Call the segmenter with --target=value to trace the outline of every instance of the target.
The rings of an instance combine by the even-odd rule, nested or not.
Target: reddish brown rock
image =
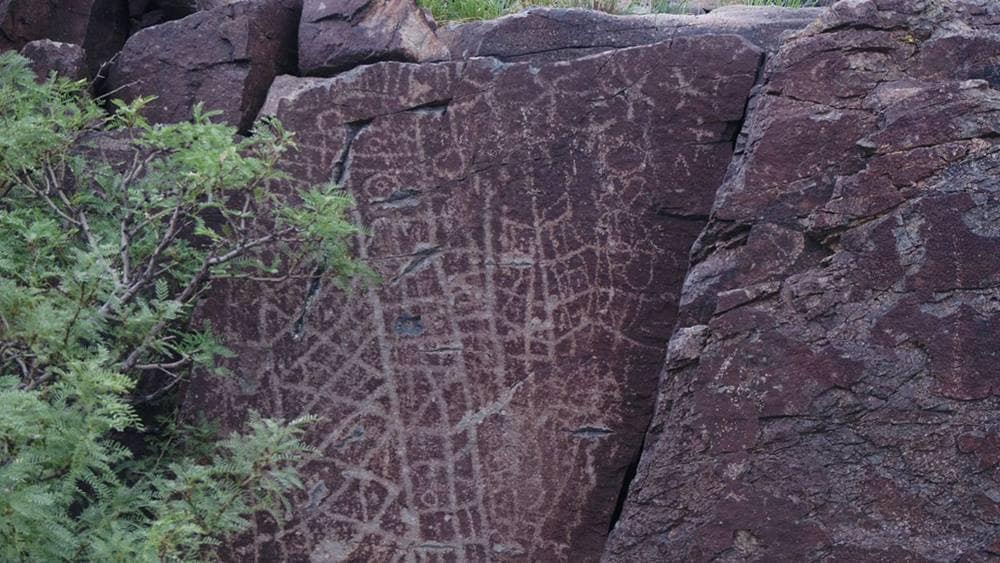
[[[184,18],[141,30],[130,38],[110,71],[107,88],[126,100],[145,95],[154,95],[158,98],[147,109],[146,116],[154,122],[175,122],[190,119],[194,104],[201,101],[207,109],[222,111],[220,119],[246,130],[251,126],[275,75],[294,70],[296,32],[300,6],[297,0],[261,0],[250,2],[240,2],[193,14]]]
[[[29,59],[32,68],[41,80],[47,79],[52,72],[71,80],[78,80],[87,77],[84,50],[77,45],[46,40],[38,40],[27,43],[21,50],[21,55]]]
[[[792,9],[773,7],[728,6],[700,16],[670,15],[616,16],[597,11],[574,9],[534,9],[493,20],[450,25],[439,29],[437,34],[448,46],[454,59],[488,55],[506,61],[548,61],[565,60],[624,47],[653,43],[683,36],[726,33],[739,34],[767,51],[776,50],[783,37],[806,26],[821,13],[820,9]]]
[[[685,9],[687,13],[699,13],[728,8],[734,4],[734,0],[686,0],[685,2],[675,1],[672,6]],[[837,0],[803,0],[799,3],[804,7],[825,7],[833,5]],[[774,2],[777,4],[781,2]]]
[[[303,75],[328,76],[358,65],[386,61],[417,62],[436,61],[449,59],[448,48],[436,38],[433,21],[411,0],[304,0],[299,38],[299,66]]]
[[[607,561],[987,561],[995,552],[1000,519],[1000,469],[997,452],[1000,423],[1000,107],[1000,5],[990,0],[849,0],[835,5],[802,35],[788,42],[768,66],[761,95],[748,121],[746,149],[731,168],[694,255],[681,298],[680,325],[669,348],[679,358],[662,375],[658,406],[636,476],[606,552]]]
[[[44,39],[83,46],[87,56],[86,61],[88,72],[95,74],[100,66],[120,49],[129,30],[127,0],[7,0],[0,3],[0,50],[20,50],[29,42]]]
[[[186,409],[224,416],[234,426],[251,407],[281,417],[312,411],[325,419],[312,438],[323,454],[304,469],[309,490],[297,500],[298,518],[280,531],[262,525],[247,546],[233,552],[238,560],[389,561],[393,559],[595,561],[601,552],[625,475],[640,448],[691,242],[701,228],[728,161],[762,52],[735,35],[690,37],[555,64],[502,64],[493,59],[421,65],[386,63],[361,67],[329,79],[279,77],[263,112],[277,114],[303,146],[285,165],[296,178],[312,182],[339,181],[358,199],[357,219],[367,227],[358,253],[382,275],[382,283],[347,294],[297,283],[273,288],[227,286],[215,296],[215,324],[239,356],[232,381],[200,380],[192,383]]]

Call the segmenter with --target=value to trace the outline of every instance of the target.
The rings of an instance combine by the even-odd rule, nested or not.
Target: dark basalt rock
[[[701,14],[717,10],[731,7],[733,4],[732,0],[688,0],[682,4],[678,3],[672,4],[678,8],[682,8],[685,13],[694,14]],[[801,5],[805,7],[815,8],[818,7],[827,7],[833,5],[837,0],[802,0]],[[776,4],[781,2],[775,2]]]
[[[661,381],[658,406],[635,479],[606,551],[606,561],[987,561],[996,555],[1000,532],[1000,371],[1000,98],[997,76],[1000,59],[1000,4],[990,0],[852,0],[838,3],[802,34],[786,43],[768,66],[765,83],[748,122],[745,151],[732,166],[694,255],[681,298],[680,320]]]
[[[87,77],[85,54],[84,50],[78,45],[56,42],[42,39],[30,42],[23,47],[20,53],[29,60],[32,68],[41,80],[47,79],[52,72],[71,80],[79,80]]]
[[[157,99],[147,108],[146,116],[154,122],[175,122],[190,119],[194,103],[201,101],[207,109],[222,111],[221,119],[245,131],[250,127],[275,75],[294,70],[296,32],[300,6],[298,0],[262,0],[230,4],[141,30],[130,38],[110,71],[107,88],[126,100],[145,95],[156,95]]]
[[[767,51],[776,49],[784,35],[803,28],[821,13],[820,9],[794,9],[771,7],[728,6],[701,16],[671,15],[617,16],[591,10],[571,9],[534,9],[493,20],[452,25],[438,29],[438,35],[448,46],[454,59],[482,56],[495,57],[505,61],[548,61],[565,60],[625,47],[648,44],[684,36],[726,33],[738,34]]]
[[[120,49],[127,36],[129,26],[127,3],[123,0],[7,0],[0,3],[0,50],[19,50],[30,42],[43,39],[79,45],[85,50],[87,72],[92,75]]]
[[[263,113],[277,115],[302,145],[285,166],[298,181],[339,181],[358,200],[357,219],[368,231],[358,241],[358,254],[381,274],[381,283],[345,294],[300,283],[271,287],[230,285],[219,288],[206,312],[240,359],[230,364],[234,379],[193,381],[185,408],[221,416],[235,428],[250,407],[279,417],[312,411],[325,419],[312,438],[323,454],[305,468],[307,491],[297,501],[297,520],[278,531],[262,525],[233,560],[288,561],[494,560],[593,561],[599,557],[628,468],[640,450],[689,252],[721,182],[762,52],[736,35],[704,35],[552,64],[502,64],[493,59],[416,65],[391,62],[369,65],[327,79],[280,77],[273,86]]]
[[[450,56],[447,47],[438,40],[434,32],[434,22],[411,0],[304,0],[299,38],[299,66],[303,75],[328,76],[361,64],[369,64],[382,61],[420,62],[447,60]]]

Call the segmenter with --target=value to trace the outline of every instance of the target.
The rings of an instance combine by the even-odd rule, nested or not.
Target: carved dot
[[[438,499],[436,493],[432,491],[428,490],[421,494],[420,499],[422,503],[426,506],[431,507],[436,507],[438,504]]]

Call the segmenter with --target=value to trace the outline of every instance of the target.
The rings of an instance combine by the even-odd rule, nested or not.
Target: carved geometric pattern
[[[226,381],[200,379],[191,386],[187,409],[222,417],[234,427],[251,407],[273,416],[320,415],[324,420],[310,437],[323,453],[304,467],[308,490],[296,500],[297,516],[278,530],[267,519],[235,553],[243,560],[594,560],[600,553],[627,468],[637,455],[653,406],[659,368],[672,325],[690,246],[702,227],[732,152],[732,145],[760,59],[759,51],[736,36],[701,36],[552,64],[501,64],[491,59],[423,65],[381,63],[326,79],[278,78],[264,111],[278,115],[303,146],[284,165],[298,179],[309,182],[340,181],[357,199],[356,219],[366,227],[356,252],[382,275],[379,283],[342,292],[323,286],[312,296],[306,283],[272,286],[219,285],[207,312],[239,358],[229,364],[236,377]]]

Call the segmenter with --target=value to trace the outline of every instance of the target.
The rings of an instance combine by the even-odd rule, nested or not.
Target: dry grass
[[[646,13],[687,13],[687,0],[492,0],[417,0],[418,5],[429,9],[437,22],[447,22],[491,19],[532,7],[585,8],[615,14]],[[816,0],[733,0],[729,2],[722,3],[758,6],[809,7],[816,4]]]

